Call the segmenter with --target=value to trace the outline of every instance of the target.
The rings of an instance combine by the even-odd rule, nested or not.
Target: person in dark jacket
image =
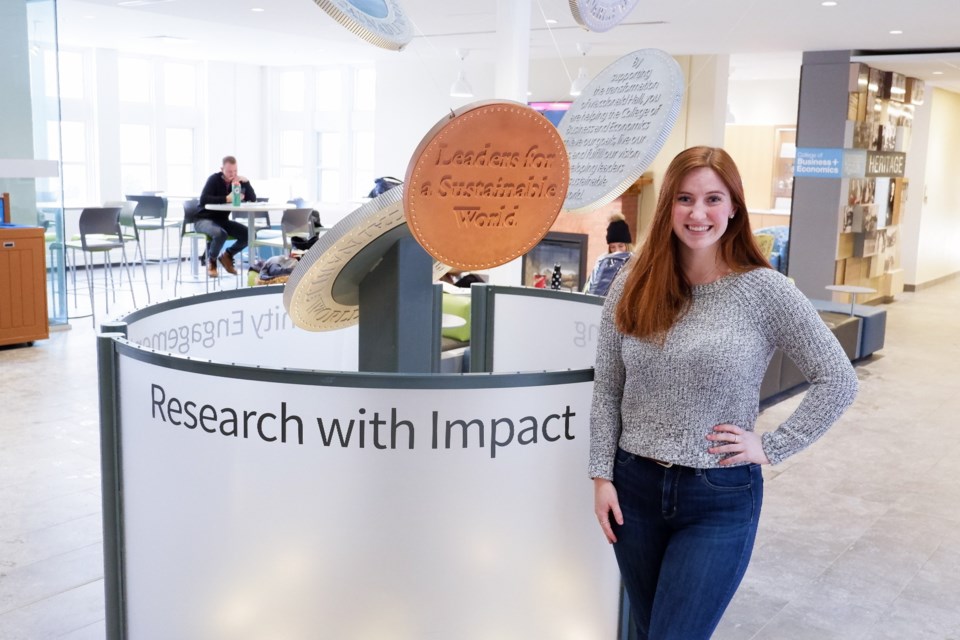
[[[611,216],[606,233],[606,241],[608,245],[608,253],[599,257],[585,287],[586,292],[594,295],[605,296],[611,284],[621,268],[628,260],[632,254],[632,239],[629,227],[623,215],[618,213]]]
[[[231,203],[232,199],[232,192],[235,185],[240,187],[240,200],[244,202],[256,202],[256,194],[248,179],[238,174],[237,159],[233,156],[223,157],[221,171],[210,176],[203,187],[200,198],[200,209],[194,229],[210,237],[207,249],[207,268],[209,277],[218,277],[217,264],[218,260],[230,274],[235,274],[234,257],[248,245],[248,230],[246,225],[231,219],[228,211],[214,211],[207,209],[207,205]],[[229,236],[236,240],[230,248],[220,253]]]

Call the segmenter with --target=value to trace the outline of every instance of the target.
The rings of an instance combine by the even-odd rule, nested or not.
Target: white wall
[[[379,61],[376,66],[376,81],[377,107],[375,117],[375,176],[391,175],[403,180],[409,163],[417,146],[432,127],[453,110],[477,101],[491,99],[494,94],[494,66],[492,62],[472,62],[468,56],[464,64],[465,76],[476,96],[472,98],[454,98],[449,96],[449,90],[457,76],[459,61],[452,55],[450,62],[426,62],[419,57],[403,55],[391,59]]]
[[[930,90],[924,104],[916,107],[914,117],[911,142],[907,155],[905,170],[905,177],[908,181],[907,198],[901,212],[901,266],[904,271],[904,284],[916,286],[919,282],[918,273],[919,248],[923,207],[923,187],[925,180],[931,122],[932,106],[934,99],[934,91]]]
[[[908,196],[911,202],[919,201],[920,210],[915,259],[916,271],[912,281],[908,278],[909,274],[905,272],[905,281],[909,284],[921,285],[946,276],[960,273],[960,191],[957,187],[958,171],[956,157],[957,150],[960,146],[960,95],[937,89],[930,96],[930,135],[927,141],[925,174],[923,180],[912,180],[909,187]]]
[[[569,91],[572,81],[577,75],[581,65],[585,67],[588,78],[592,78],[599,74],[602,70],[618,59],[610,56],[582,57],[570,56],[562,60],[555,57],[551,58],[540,58],[531,60],[529,73],[530,101],[571,101],[576,98],[570,96]]]
[[[729,80],[728,105],[737,125],[784,125],[796,123],[799,97],[799,78],[791,79],[740,80]]]

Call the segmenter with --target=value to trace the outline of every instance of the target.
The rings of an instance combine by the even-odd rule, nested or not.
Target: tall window
[[[352,167],[354,178],[352,193],[355,200],[367,196],[374,180],[374,159],[375,153],[372,116],[375,108],[375,71],[371,68],[360,68],[354,73],[353,102],[353,111],[351,122],[353,146],[352,151]]]
[[[85,84],[84,59],[82,52],[60,51],[59,56],[60,73],[59,78],[60,98],[64,100],[83,100],[85,96],[84,86]],[[56,68],[56,53],[52,51],[45,51],[45,63],[48,68],[46,94],[52,97],[57,96],[55,84],[58,75],[48,71]]]
[[[65,204],[70,205],[84,204],[89,201],[88,178],[86,166],[87,154],[87,129],[84,122],[68,121],[48,121],[47,126],[47,135],[50,146],[49,157],[56,157],[60,152],[56,149],[57,145],[61,145],[62,151],[62,181],[64,192]]]
[[[147,104],[151,102],[153,81],[152,65],[147,59],[122,57],[118,59],[118,88],[119,98],[122,103]]]
[[[198,192],[195,182],[194,147],[194,133],[192,129],[180,128],[166,128],[166,192],[173,195],[192,196]]]
[[[279,153],[280,163],[280,173],[281,177],[292,179],[299,179],[303,177],[304,153],[304,135],[302,130],[286,130],[281,132]]]
[[[60,106],[56,111],[60,118],[46,121],[45,143],[48,147],[47,158],[61,158],[63,196],[66,205],[74,206],[91,202],[95,196],[93,173],[88,167],[93,167],[92,122],[88,122],[85,100],[88,94],[87,85],[90,79],[83,53],[74,51],[43,49],[44,94],[49,98],[61,98]],[[45,201],[58,200],[60,195],[52,191],[41,195]],[[50,187],[45,181],[41,181],[45,188]],[[58,81],[58,63],[59,67],[59,86]]]
[[[355,77],[354,94],[354,108],[358,111],[373,111],[375,108],[375,71],[371,68],[362,68],[357,70]]]
[[[154,182],[152,169],[153,147],[151,143],[151,129],[150,125],[128,124],[120,124],[119,128],[120,140],[120,160],[121,188],[124,194],[136,194],[151,190],[156,190]]]
[[[195,107],[197,103],[197,96],[196,67],[191,64],[167,62],[163,65],[164,75],[164,101],[167,106],[176,107]]]
[[[353,148],[354,198],[359,199],[367,196],[373,185],[374,177],[374,136],[372,132],[364,131],[357,131],[353,137]]]
[[[372,187],[374,176],[374,147],[373,124],[376,78],[374,68],[340,68],[318,69],[315,73],[316,91],[314,123],[317,129],[316,168],[317,194],[321,202],[339,202],[364,198]]]
[[[279,103],[281,111],[286,111],[299,112],[304,110],[306,101],[305,92],[305,79],[304,72],[300,71],[285,71],[280,74],[280,101]]]
[[[318,191],[322,202],[334,203],[341,201],[341,191],[340,187],[341,175],[340,169],[341,163],[341,134],[330,132],[318,134]]]
[[[322,69],[317,71],[316,96],[316,107],[318,111],[325,112],[333,112],[340,111],[343,106],[343,72],[339,69]]]

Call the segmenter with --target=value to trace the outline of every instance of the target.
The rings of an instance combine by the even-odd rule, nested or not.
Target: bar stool
[[[134,213],[137,207],[137,203],[133,201],[126,200],[122,201],[108,201],[103,206],[109,208],[117,207],[121,209],[119,221],[125,242],[134,242],[136,246],[134,258],[136,260],[138,254],[143,273],[148,302],[151,303],[151,298],[146,267],[146,258],[141,244],[139,231]]]
[[[123,236],[119,221],[121,209],[117,207],[98,207],[82,209],[79,221],[80,239],[79,243],[74,240],[65,243],[65,247],[82,252],[87,280],[93,326],[96,327],[95,312],[95,301],[93,283],[93,254],[100,252],[103,256],[105,289],[110,289],[110,296],[105,296],[106,312],[109,313],[109,302],[111,296],[116,300],[113,284],[112,263],[109,259],[109,253],[115,249],[121,250],[121,269],[127,271],[127,277],[131,284],[131,294],[134,306],[137,306],[125,250],[126,242]],[[90,258],[88,263],[87,253]]]
[[[168,229],[180,227],[182,221],[168,216],[168,203],[165,197],[154,195],[127,195],[125,199],[138,202],[134,213],[138,230],[145,233],[149,231],[162,231],[160,260],[161,266],[170,257]],[[144,235],[143,249],[145,254],[147,245],[146,240],[146,235]],[[163,289],[162,266],[161,267],[160,285]]]
[[[184,239],[190,239],[195,249],[191,251],[192,260],[195,260],[198,253],[196,249],[197,242],[202,239],[209,243],[209,236],[195,229],[194,224],[197,218],[200,208],[198,199],[190,199],[183,203],[184,216],[181,222],[178,249],[178,256],[174,282],[174,295],[177,296],[177,287],[181,280],[180,274],[183,261],[182,251]],[[205,279],[206,292],[209,292],[210,278],[207,274]],[[191,269],[196,265],[192,264]]]

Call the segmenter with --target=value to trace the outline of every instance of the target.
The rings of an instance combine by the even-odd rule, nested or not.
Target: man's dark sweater
[[[197,217],[210,219],[222,223],[229,219],[230,213],[226,211],[212,211],[205,208],[209,204],[228,204],[227,196],[232,192],[231,184],[226,183],[223,172],[217,172],[209,177],[200,195],[200,203],[201,209]],[[256,195],[254,190],[249,181],[240,183],[243,196],[243,202],[256,202]]]

